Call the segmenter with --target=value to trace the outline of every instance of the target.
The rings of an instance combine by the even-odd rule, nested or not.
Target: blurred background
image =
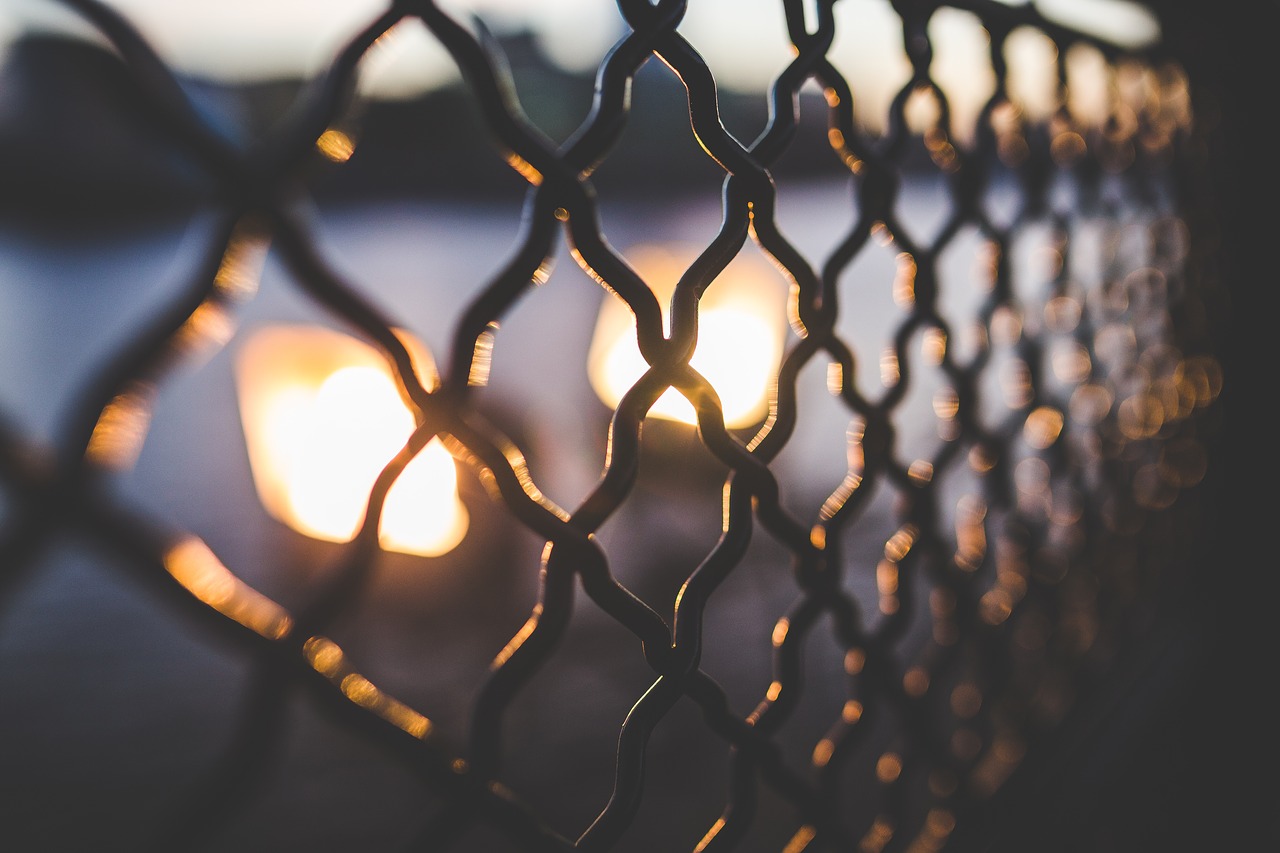
[[[1037,2],[1047,18],[1136,50],[1162,44],[1184,69],[1196,124],[1189,150],[1204,164],[1175,189],[1203,218],[1185,214],[1209,304],[1204,324],[1224,380],[1204,434],[1208,474],[1196,493],[1195,528],[1181,542],[1158,598],[1137,609],[1133,648],[1109,658],[1072,700],[1043,701],[1033,751],[950,831],[946,850],[1081,850],[1262,849],[1279,841],[1275,744],[1262,719],[1271,601],[1258,574],[1276,561],[1259,534],[1268,481],[1263,426],[1265,311],[1251,309],[1271,270],[1263,253],[1276,222],[1268,135],[1260,122],[1276,78],[1264,42],[1275,4],[1082,2]],[[297,692],[274,701],[252,659],[168,606],[91,536],[59,533],[29,551],[0,554],[0,847],[17,851],[138,850],[176,815],[200,815],[177,833],[193,849],[434,849],[418,835],[451,802]],[[0,10],[0,421],[14,441],[5,456],[46,466],[63,451],[99,370],[196,280],[220,234],[218,182],[164,131],[122,58],[74,12],[51,0],[5,0]],[[477,102],[446,53],[419,22],[403,21],[361,60],[355,100],[317,142],[297,206],[325,260],[443,366],[469,302],[518,249],[527,181],[493,147]],[[252,296],[234,307],[234,322],[150,388],[145,436],[105,478],[112,499],[163,527],[195,534],[240,581],[291,608],[319,574],[340,560],[352,521],[327,529],[273,491],[254,459],[258,425],[246,362],[343,351],[364,365],[350,327],[305,294],[277,253],[262,246]],[[514,520],[465,464],[443,500],[462,520],[424,551],[382,550],[366,591],[330,634],[373,684],[427,715],[445,747],[460,753],[489,666],[537,604],[542,538]],[[604,374],[617,305],[559,243],[548,279],[504,318],[476,409],[520,447],[538,490],[571,510],[590,493],[606,463],[607,428],[617,397]],[[267,137],[349,38],[383,11],[380,2],[175,3],[109,0],[154,47],[211,128],[241,150]],[[654,677],[631,634],[580,594],[562,647],[506,711],[504,784],[570,838],[585,829],[610,798],[619,725]],[[655,287],[673,282],[720,230],[723,173],[693,138],[683,84],[655,59],[637,73],[626,130],[594,175],[602,233]],[[720,537],[724,467],[675,416],[646,422],[640,480],[598,535],[616,578],[668,619],[681,584]],[[448,10],[483,20],[509,64],[516,95],[530,122],[558,145],[589,117],[597,66],[627,29],[613,2],[458,0]],[[741,717],[769,690],[773,627],[797,597],[787,549],[761,531],[707,610],[703,664]],[[616,850],[690,850],[723,808],[729,775],[725,749],[686,699],[655,730],[642,810]],[[680,29],[715,73],[724,127],[746,145],[768,125],[768,87],[793,57],[781,9],[766,0],[692,1]],[[831,152],[823,91],[807,85],[794,140],[774,166],[780,228],[813,264],[829,256],[858,220],[847,167]],[[893,98],[911,78],[897,11],[881,0],[839,0],[832,62],[849,79],[859,130],[882,140]],[[808,367],[798,383],[803,417],[773,468],[789,512],[812,519],[848,473],[850,412],[826,392],[826,370]],[[948,7],[931,18],[935,78],[948,98],[958,145],[971,145],[979,113],[995,87],[980,17]],[[846,532],[850,593],[874,627],[881,594],[875,567],[896,524],[895,491],[882,487]],[[927,245],[955,209],[945,177],[922,144],[902,156],[901,226]],[[1029,31],[1008,42],[1016,97],[1029,122],[1048,121],[1057,105],[1053,46]],[[842,316],[841,335],[864,347],[856,382],[881,388],[880,360],[903,314],[887,286]],[[804,765],[848,699],[845,680],[815,677],[778,741],[786,758]],[[900,459],[929,459],[941,445],[932,403],[942,378],[925,374],[896,416]],[[750,242],[730,270],[778,330],[785,329],[787,281]],[[787,804],[764,787],[755,831],[739,850],[783,850],[796,828]],[[216,814],[201,814],[202,782],[248,739],[254,759]],[[970,226],[937,259],[942,280],[969,278],[984,241]],[[896,279],[897,250],[870,245],[845,273],[851,285]],[[845,653],[821,626],[803,651],[808,672],[841,672]],[[0,492],[4,543],[20,541],[26,495],[8,478]],[[1012,222],[1023,191],[1011,174],[993,182],[986,204]],[[1030,227],[1012,262],[1031,276],[1052,234]],[[522,849],[480,825],[451,850]],[[1085,119],[1100,66],[1086,55],[1073,66]],[[941,297],[949,317],[975,313],[975,297],[957,289]],[[877,722],[867,754],[891,747],[900,732]],[[879,803],[851,804],[850,825],[869,824]],[[739,434],[749,436],[763,416],[750,399]],[[373,390],[333,414],[382,405]],[[910,630],[905,647],[924,644],[928,619]],[[265,702],[259,742],[243,733]],[[307,334],[252,349],[284,328]]]

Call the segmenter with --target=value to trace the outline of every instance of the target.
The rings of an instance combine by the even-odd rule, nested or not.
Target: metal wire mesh
[[[724,129],[712,71],[678,28],[690,3],[618,0],[627,31],[599,66],[590,114],[559,144],[525,117],[496,38],[425,0],[397,2],[353,38],[266,137],[244,149],[225,141],[159,56],[122,16],[94,0],[63,0],[108,40],[147,97],[148,116],[212,180],[218,222],[188,281],[156,297],[162,309],[100,366],[48,449],[11,424],[0,435],[4,491],[3,592],[17,611],[59,540],[81,540],[183,617],[186,635],[232,650],[248,687],[210,755],[146,808],[138,848],[168,850],[209,845],[254,823],[250,801],[284,759],[298,695],[406,775],[396,778],[414,804],[394,833],[398,850],[655,850],[642,824],[669,818],[684,850],[941,850],[972,808],[998,790],[1029,750],[1063,720],[1077,695],[1146,629],[1196,530],[1198,488],[1206,475],[1221,369],[1208,347],[1206,297],[1180,195],[1192,127],[1185,75],[1156,48],[1130,52],[1042,17],[1034,7],[972,1],[944,4],[977,15],[989,34],[994,88],[966,142],[953,130],[947,95],[933,75],[929,21],[943,3],[895,2],[911,72],[878,136],[855,121],[853,89],[828,56],[838,31],[835,0],[780,3],[795,56],[768,92],[768,125],[747,145]],[[115,476],[138,458],[154,401],[192,351],[233,341],[236,315],[254,294],[267,253],[278,260],[298,293],[380,350],[415,418],[411,440],[376,480],[359,533],[304,580],[270,595],[273,553],[242,567],[122,497]],[[416,365],[396,319],[337,268],[303,206],[316,162],[347,160],[351,138],[334,130],[350,112],[361,59],[400,20],[420,19],[461,69],[493,145],[528,185],[516,247],[492,277],[462,282],[468,295],[434,377]],[[378,521],[395,480],[434,437],[443,438],[498,525],[543,544],[541,562],[505,566],[492,584],[538,580],[537,601],[499,647],[474,696],[397,697],[337,635],[365,604],[380,559]],[[646,368],[611,413],[598,481],[571,510],[556,506],[540,486],[531,423],[497,416],[483,393],[489,364],[503,355],[505,323],[532,309],[563,241],[578,266],[633,318]],[[632,261],[610,243],[593,182],[626,131],[637,73],[656,57],[684,83],[693,135],[724,178],[716,235],[684,263],[666,307]],[[777,266],[790,320],[765,415],[749,428],[727,428],[716,388],[691,365],[706,296],[733,285],[726,269],[753,244]],[[648,682],[630,689],[605,788],[575,782],[577,754],[538,749],[522,700],[566,654],[575,621],[588,606],[626,633],[598,655],[577,653],[582,684],[640,663]],[[844,169],[851,225],[828,255],[805,255],[780,227],[774,171],[799,133],[803,89],[824,93],[831,161]],[[664,604],[615,567],[667,533],[637,526],[653,470],[672,464],[722,496],[720,526],[694,561],[673,566],[680,592]],[[803,377],[818,369],[844,414],[847,464],[818,508],[798,513],[782,459],[807,421]],[[1055,108],[1041,121],[1012,98],[1005,42],[1022,27],[1043,32],[1058,48]],[[713,629],[735,624],[769,638],[755,693],[746,705],[703,664]],[[713,794],[678,769],[646,783],[646,764],[667,726],[694,733],[674,749],[721,756]],[[1067,59],[1076,44],[1099,52],[1114,76],[1097,122],[1073,110]],[[925,238],[902,220],[902,187],[924,178],[943,188],[936,228]],[[752,626],[768,604],[721,591],[752,570],[784,582],[791,603]],[[883,353],[847,331],[866,301],[890,295],[895,306]],[[648,411],[673,387],[697,410],[696,432],[657,422]],[[547,805],[546,792],[564,789],[592,812],[585,822]],[[466,731],[442,731],[439,708],[465,701]],[[307,800],[310,809],[338,810],[349,779]],[[875,254],[893,259],[889,276],[857,266]],[[864,365],[878,362],[881,388],[869,386]]]

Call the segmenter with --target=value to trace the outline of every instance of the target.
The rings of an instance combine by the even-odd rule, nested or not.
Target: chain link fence
[[[182,243],[179,281],[123,261],[126,276],[149,278],[144,317],[88,367],[46,442],[11,398],[0,438],[6,768],[17,849],[234,849],[922,851],[953,849],[952,836],[1163,625],[1161,605],[1189,579],[1188,559],[1202,543],[1223,370],[1213,349],[1218,298],[1202,271],[1209,223],[1187,204],[1198,157],[1187,75],[1158,45],[1127,49],[1044,17],[1033,4],[894,2],[907,74],[877,130],[859,117],[858,87],[830,57],[843,29],[860,26],[833,0],[778,4],[794,57],[770,85],[765,126],[749,143],[726,131],[716,77],[680,24],[697,3],[618,0],[623,35],[598,65],[590,111],[561,143],[526,116],[500,38],[426,0],[398,1],[356,34],[261,138],[235,145],[127,18],[96,0],[63,0],[106,41],[144,98],[146,124],[203,177],[200,238]],[[238,465],[188,435],[147,456],[170,389],[242,345],[259,287],[272,275],[304,309],[374,347],[413,416],[412,434],[377,477],[349,544],[318,543],[268,524],[254,496],[193,474]],[[332,229],[311,215],[309,191],[359,163],[382,129],[361,129],[357,83],[365,54],[404,20],[421,22],[459,68],[486,139],[523,195],[450,277],[448,334],[432,340],[439,371],[422,358],[378,289],[331,256]],[[614,200],[592,183],[633,130],[632,102],[660,62],[682,87],[701,165],[722,185],[716,211],[696,221],[711,238],[675,259],[670,285],[610,239]],[[784,347],[771,367],[766,408],[748,426],[729,426],[724,385],[699,370],[694,351],[710,333],[710,306],[748,257],[767,259]],[[472,528],[456,551],[433,557],[398,556],[380,546],[379,525],[398,478],[440,439],[453,458]],[[585,371],[558,344],[587,338],[599,304],[622,311],[644,364],[615,401],[593,407],[557,388]],[[935,77],[936,15],[969,13],[988,33],[990,89],[966,129],[953,119],[948,80]],[[842,198],[841,231],[824,251],[786,225],[788,155],[817,132],[826,159],[818,179]],[[548,372],[540,404],[525,409],[490,386],[529,316]],[[1007,46],[1030,31],[1053,49],[1048,104],[1038,109],[1020,93]],[[550,498],[567,443],[593,433],[594,482],[565,508]],[[643,240],[693,216],[659,173],[640,172],[655,188],[634,231]],[[75,589],[114,574],[132,601],[100,635]],[[42,685],[62,666],[86,706],[52,708]],[[433,269],[409,270],[415,317],[431,314]],[[696,427],[652,414],[672,389],[689,404]],[[600,430],[546,436],[547,406]],[[207,389],[192,395],[204,419],[234,403]],[[197,493],[222,527],[170,505]],[[164,470],[142,496],[130,491],[136,465]],[[556,292],[579,300],[590,309],[557,315],[545,302]],[[838,453],[797,465],[820,431]],[[413,241],[449,240],[446,225],[409,233]],[[441,206],[468,217],[465,187]]]

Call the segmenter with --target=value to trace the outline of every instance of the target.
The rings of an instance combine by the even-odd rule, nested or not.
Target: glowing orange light
[[[404,404],[385,360],[371,347],[335,331],[303,327],[274,327],[259,331],[243,348],[237,367],[237,387],[249,459],[259,497],[270,515],[309,537],[336,542],[351,541],[362,525],[372,486],[383,468],[404,446],[414,428],[414,418]],[[455,548],[467,531],[469,517],[458,496],[455,461],[437,437],[407,464],[387,495],[379,524],[379,541],[385,549],[434,557]],[[429,356],[420,345],[406,339],[420,375],[434,376]]]
[[[720,398],[726,425],[731,428],[746,427],[761,421],[767,412],[768,396],[781,359],[786,327],[785,303],[786,289],[763,269],[740,255],[707,290],[700,302],[698,342],[689,364],[710,382]],[[649,367],[637,347],[634,318],[622,300],[609,298],[602,305],[590,349],[589,379],[596,394],[612,408]],[[628,254],[633,264],[653,289],[664,309],[690,258],[665,248],[644,246]],[[693,424],[697,416],[691,403],[675,389],[669,389],[648,412],[652,416]]]
[[[334,128],[330,128],[320,135],[316,142],[317,149],[326,157],[335,162],[344,162],[350,159],[355,150],[355,143],[347,134],[340,130]]]
[[[904,675],[903,682],[904,691],[910,696],[918,698],[924,695],[929,688],[930,680],[928,673],[922,668],[918,667],[913,667]]]
[[[880,853],[891,839],[894,833],[894,825],[885,817],[881,816],[876,819],[871,827],[859,842],[858,849],[864,853]]]
[[[269,639],[277,640],[287,635],[293,626],[292,617],[279,605],[241,582],[200,539],[191,537],[176,543],[163,557],[164,566],[173,578],[198,599],[221,613]]]
[[[1047,449],[1056,442],[1064,427],[1064,418],[1061,412],[1051,406],[1041,406],[1030,413],[1024,423],[1023,433],[1026,440],[1032,447],[1042,450]]]
[[[902,759],[896,753],[886,752],[879,757],[876,766],[876,774],[878,779],[885,784],[893,783],[899,776],[903,768]]]
[[[816,828],[810,825],[803,825],[787,844],[782,853],[802,853],[806,850],[817,834]],[[816,760],[814,764],[819,764]]]

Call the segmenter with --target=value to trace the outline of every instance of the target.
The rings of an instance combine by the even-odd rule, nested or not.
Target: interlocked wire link
[[[562,145],[548,138],[524,115],[498,42],[479,22],[460,22],[430,0],[398,0],[353,37],[269,135],[242,151],[205,122],[174,74],[125,18],[97,0],[62,0],[107,38],[148,98],[152,115],[217,185],[221,222],[188,286],[102,368],[65,423],[51,455],[8,425],[0,435],[0,471],[15,501],[1,547],[7,593],[52,539],[73,530],[122,555],[140,580],[232,642],[254,665],[233,743],[153,833],[152,850],[182,850],[226,822],[269,768],[287,725],[286,700],[299,688],[440,793],[447,803],[419,827],[410,849],[461,849],[475,826],[499,828],[520,850],[617,850],[645,795],[646,750],[655,731],[681,699],[692,702],[731,758],[723,812],[688,849],[741,850],[759,827],[763,788],[791,808],[784,850],[940,850],[970,807],[996,791],[1068,702],[1063,693],[1126,641],[1126,626],[1159,578],[1161,554],[1204,471],[1204,419],[1223,381],[1216,363],[1176,322],[1195,293],[1174,181],[1187,132],[1184,79],[1157,49],[1134,53],[1047,20],[1029,3],[896,1],[911,78],[891,102],[886,132],[874,137],[855,120],[853,87],[828,56],[837,32],[837,0],[781,2],[794,57],[768,90],[769,124],[747,145],[724,129],[712,72],[679,28],[690,2],[617,0],[627,30],[600,64],[590,114]],[[166,528],[115,500],[108,473],[136,456],[154,391],[194,348],[227,344],[268,249],[279,255],[298,290],[381,351],[416,419],[413,436],[375,482],[359,533],[292,608],[257,592],[195,536]],[[404,19],[420,20],[461,69],[494,145],[528,184],[517,248],[502,268],[475,291],[454,329],[438,378],[419,372],[394,320],[337,271],[300,208],[318,141],[352,104],[361,60],[377,40]],[[537,605],[497,657],[474,703],[462,753],[438,737],[429,707],[413,708],[372,683],[330,635],[367,587],[379,549],[378,524],[390,489],[410,461],[437,436],[488,486],[492,501],[545,544]],[[491,353],[504,347],[500,325],[549,274],[561,239],[584,271],[633,315],[646,370],[611,414],[607,459],[595,488],[572,510],[556,506],[538,486],[519,448],[475,401]],[[503,782],[510,710],[563,646],[579,590],[633,636],[653,678],[622,723],[608,802],[588,826],[554,826]],[[656,57],[684,83],[696,141],[724,172],[720,229],[681,274],[665,314],[653,287],[606,238],[592,178],[625,131],[638,70]],[[695,406],[699,441],[726,470],[720,539],[686,578],[670,614],[660,613],[619,580],[598,534],[635,493],[648,412],[670,387]],[[727,428],[716,388],[689,363],[698,341],[701,299],[752,240],[789,282],[791,333],[763,423],[749,436]],[[758,536],[773,538],[790,556],[796,598],[774,627],[770,686],[744,716],[702,664],[706,609]],[[830,146],[853,186],[853,226],[827,258],[808,259],[779,227],[774,170],[800,128],[801,88],[815,83],[826,94]],[[827,365],[832,393],[849,411],[848,468],[814,519],[785,507],[776,462],[802,420],[798,379],[808,365]],[[988,31],[995,86],[969,143],[957,138],[944,88],[931,75],[930,18],[944,7],[975,13]],[[1057,109],[1046,122],[1028,119],[1011,96],[1005,43],[1021,26],[1040,30],[1058,47]],[[841,318],[859,310],[860,292],[849,287],[854,260],[874,250],[896,254],[896,279],[855,284],[892,291],[900,312],[884,354],[842,332]],[[1115,90],[1103,124],[1089,126],[1068,108],[1067,49],[1079,43],[1100,51],[1142,94]],[[844,679],[848,698],[802,768],[778,741],[812,679]],[[934,235],[923,240],[902,222],[898,200],[911,162],[922,158],[945,180],[950,208]],[[927,458],[903,458],[905,400],[929,370],[944,379],[932,402],[938,446]],[[841,672],[802,673],[805,644],[825,624],[843,657]],[[980,276],[952,281],[941,260],[966,232],[983,242]],[[884,556],[870,567],[847,552],[850,534],[879,540]],[[984,293],[973,318],[952,317],[945,295]],[[1040,238],[1036,269],[1014,269],[1015,244]],[[1014,187],[1016,210],[1001,217],[990,206],[998,182]],[[879,357],[884,389],[859,385],[859,364]],[[895,497],[890,528],[868,511],[877,491]],[[874,573],[879,599],[861,601],[850,579]],[[908,114],[922,101],[934,109],[923,127]],[[1096,282],[1075,267],[1101,260]]]

